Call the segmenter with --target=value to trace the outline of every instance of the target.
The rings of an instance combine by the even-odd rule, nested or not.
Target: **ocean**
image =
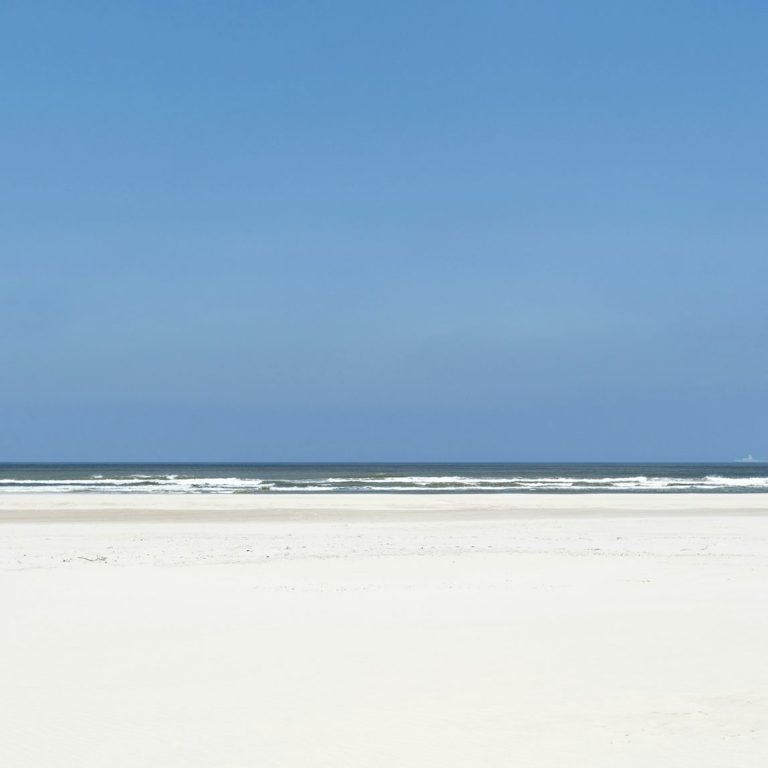
[[[721,464],[559,463],[403,463],[185,464],[0,464],[0,492],[109,493],[214,494],[315,493],[611,493],[768,492],[768,462],[738,462]]]

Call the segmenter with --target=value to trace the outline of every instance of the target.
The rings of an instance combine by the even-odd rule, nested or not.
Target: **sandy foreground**
[[[0,765],[62,767],[414,766],[586,766],[681,766],[723,768],[765,765],[768,758],[768,495],[354,496],[154,496],[7,494],[0,497]]]

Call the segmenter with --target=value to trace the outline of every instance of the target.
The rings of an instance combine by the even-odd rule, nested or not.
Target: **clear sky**
[[[44,2],[8,0],[0,5],[0,343],[0,460],[709,460],[768,455],[768,6],[763,2],[428,1],[346,2]]]

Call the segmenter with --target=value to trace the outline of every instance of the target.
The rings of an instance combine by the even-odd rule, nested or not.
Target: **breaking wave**
[[[578,474],[509,474],[505,476],[476,472],[472,474],[406,474],[388,473],[319,475],[315,469],[308,477],[264,473],[263,477],[213,476],[196,476],[191,473],[150,474],[144,473],[110,475],[104,471],[81,477],[0,477],[0,492],[84,492],[181,494],[288,493],[394,493],[417,492],[491,493],[678,492],[768,492],[768,476],[753,475],[733,477],[717,474],[703,474],[699,476],[683,476],[652,474],[590,476],[590,473]]]

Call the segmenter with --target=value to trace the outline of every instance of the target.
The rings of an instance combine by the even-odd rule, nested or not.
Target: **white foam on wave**
[[[215,493],[358,492],[542,492],[669,491],[684,492],[707,491],[768,491],[768,477],[728,477],[717,475],[696,477],[652,476],[625,476],[585,477],[556,475],[540,477],[523,475],[474,477],[458,475],[415,475],[405,476],[389,475],[291,479],[284,477],[245,478],[241,477],[181,477],[175,474],[159,475],[135,474],[128,476],[107,477],[94,475],[88,478],[56,479],[52,478],[38,479],[10,478],[0,480],[0,492],[64,492],[157,493]]]

